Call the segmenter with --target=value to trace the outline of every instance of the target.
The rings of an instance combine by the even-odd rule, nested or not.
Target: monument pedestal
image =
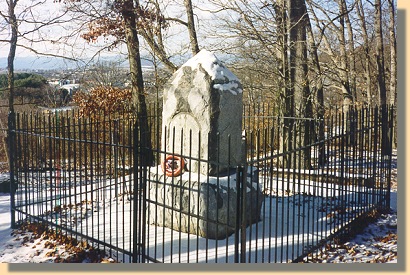
[[[237,230],[238,208],[243,209],[247,212],[241,214],[245,219],[244,224],[249,225],[260,221],[260,211],[263,200],[263,195],[257,183],[247,182],[245,198],[242,198],[242,189],[238,190],[236,186],[236,179],[235,175],[217,178],[209,176],[208,181],[195,181],[178,177],[171,177],[150,173],[147,187],[148,199],[148,220],[149,224],[167,227],[182,232],[193,234],[212,239],[223,239],[228,237]],[[245,207],[243,208],[237,203],[245,203]]]

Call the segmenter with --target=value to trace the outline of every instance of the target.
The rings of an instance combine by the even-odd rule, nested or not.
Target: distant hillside
[[[14,66],[15,70],[44,70],[66,68],[74,68],[78,67],[76,63],[69,61],[61,59],[48,57],[16,57],[14,62]],[[2,71],[7,68],[7,58],[0,58],[0,70]]]
[[[47,81],[43,76],[35,74],[27,73],[18,73],[14,75],[15,80],[14,84],[16,88],[41,88],[48,83],[47,82]],[[4,89],[8,86],[7,79],[7,75],[3,74],[0,74],[0,89]]]

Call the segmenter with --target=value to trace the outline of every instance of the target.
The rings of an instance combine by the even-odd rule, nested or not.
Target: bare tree
[[[157,0],[153,1],[152,0],[147,2],[147,5],[150,4],[154,7],[152,11],[155,15],[155,21],[150,24],[140,24],[138,25],[140,33],[148,45],[153,54],[166,66],[169,71],[173,72],[177,70],[177,65],[170,60],[170,56],[167,52],[166,45],[164,41],[164,35],[162,30],[169,27],[168,21],[174,21],[183,22],[173,18],[167,18],[167,19],[163,16],[163,12]],[[186,24],[185,22],[182,23]]]
[[[375,0],[375,27],[376,45],[376,49],[375,56],[376,54],[377,76],[377,86],[379,94],[379,103],[381,106],[387,103],[386,91],[385,74],[384,66],[385,62],[384,55],[384,45],[383,41],[382,22],[382,9],[381,0]]]
[[[191,47],[191,50],[194,55],[199,52],[199,47],[195,26],[194,15],[193,11],[192,2],[191,0],[184,0],[184,4],[186,9],[187,17],[187,26],[189,34]]]
[[[231,56],[235,56],[235,62],[230,65],[240,78],[244,87],[244,95],[248,97],[249,103],[256,104],[263,102],[274,102],[278,108],[277,113],[285,114],[288,109],[283,104],[289,89],[288,47],[288,12],[285,0],[275,1],[252,1],[240,0],[236,1],[218,0],[211,0],[215,7],[212,12],[217,15],[215,28],[209,27],[209,36],[220,36],[213,47]]]
[[[188,38],[185,42],[187,50],[190,46],[193,53],[197,53],[199,48],[194,19],[194,13],[192,1],[184,0],[184,9],[187,16],[187,20],[182,19],[183,15],[177,14],[176,16],[170,15],[165,15],[167,12],[167,5],[172,1],[145,0],[147,1],[137,1],[136,4],[139,8],[134,10],[136,17],[136,26],[138,30],[138,34],[143,38],[140,42],[141,47],[147,46],[146,48],[171,72],[176,71],[179,65],[170,59],[174,54],[170,52],[175,49],[175,45],[171,45],[166,33],[169,33],[181,26],[185,29],[188,34]],[[124,35],[123,18],[116,13],[109,9],[111,1],[98,1],[84,0],[82,1],[71,1],[69,8],[72,12],[82,13],[88,16],[89,23],[87,31],[83,33],[82,37],[90,42],[95,41],[102,36],[106,37],[111,36],[115,38],[110,47],[115,47],[124,42]],[[83,3],[87,3],[87,8],[80,9]],[[101,12],[90,12],[86,10],[101,10]],[[100,2],[108,4],[97,4]],[[180,38],[179,42],[184,42]]]
[[[307,20],[306,19],[307,40],[309,45],[309,49],[310,57],[312,61],[312,65],[314,73],[313,80],[309,82],[315,84],[311,86],[312,91],[312,95],[316,94],[316,117],[320,123],[317,135],[317,140],[321,141],[325,139],[324,125],[323,121],[325,116],[324,93],[324,75],[321,68],[318,51],[318,46],[312,29],[312,25],[310,21],[310,17],[305,5]],[[324,144],[319,144],[319,152],[318,161],[321,166],[325,163],[325,148]]]
[[[140,136],[140,140],[142,150],[151,149],[150,132],[148,121],[148,116],[144,90],[144,86],[141,62],[139,39],[138,38],[137,24],[135,10],[140,11],[138,0],[135,4],[133,0],[116,0],[115,4],[124,21],[125,36],[128,52],[131,83],[132,97],[132,103],[137,110],[136,112],[138,120],[138,127]],[[150,152],[144,150],[145,154],[141,154],[140,159],[140,165],[145,166],[151,163]]]
[[[127,73],[124,69],[120,67],[121,62],[113,61],[100,61],[88,68],[87,72],[84,72],[84,77],[87,81],[83,84],[90,84],[93,86],[99,85],[102,86],[118,86],[122,84],[125,77]]]
[[[308,18],[306,12],[305,0],[289,0],[289,40],[290,48],[289,55],[290,77],[290,87],[291,91],[290,95],[293,99],[291,100],[293,106],[289,107],[295,112],[292,116],[299,118],[313,118],[312,102],[312,98],[310,93],[308,73],[307,54],[307,37],[306,28]],[[294,128],[295,134],[297,135],[296,144],[291,145],[289,149],[299,148],[303,148],[310,143],[313,133],[310,133],[311,125],[309,120],[298,120]],[[302,161],[301,168],[310,168],[310,152],[303,150],[296,154],[301,154],[300,158]],[[294,161],[292,167],[298,167],[300,162]],[[293,156],[298,160],[300,156]],[[288,142],[291,143],[290,139]]]
[[[137,126],[141,148],[144,150],[151,148],[150,138],[150,131],[148,123],[147,108],[145,97],[144,84],[141,61],[140,44],[138,35],[143,26],[154,25],[163,18],[148,7],[141,7],[139,1],[129,0],[97,1],[92,1],[84,0],[82,1],[72,0],[64,2],[66,10],[74,14],[85,15],[83,19],[88,24],[88,31],[81,34],[82,38],[89,42],[95,42],[101,37],[105,37],[108,45],[106,47],[112,49],[125,41],[127,48],[127,53],[129,65],[129,75],[131,82],[132,105],[137,116]],[[148,151],[144,154],[140,154],[139,164],[144,166],[151,162],[151,158]],[[107,37],[114,38],[108,44]]]
[[[356,101],[357,96],[356,93],[356,58],[354,42],[354,33],[350,17],[352,13],[355,2],[351,5],[353,6],[348,9],[347,0],[340,0],[339,4],[341,8],[341,11],[345,20],[347,35],[347,43],[346,41],[347,47],[347,56],[348,62],[347,60],[348,65],[350,93],[353,102],[347,103],[351,105]]]
[[[397,48],[396,31],[395,26],[396,28],[396,15],[395,0],[389,0],[389,19],[390,17],[389,26],[389,31],[390,53],[390,105],[395,106],[397,105]],[[394,117],[394,128],[397,129],[397,111]],[[394,138],[394,144],[397,145],[397,136],[395,133]],[[394,132],[397,133],[397,130]]]
[[[396,28],[396,15],[395,0],[388,0],[389,6],[388,5],[389,11],[389,27],[388,25],[389,33],[390,55],[390,95],[389,100],[391,105],[397,105],[397,51]]]
[[[328,56],[331,63],[326,65],[327,76],[333,82],[333,86],[338,87],[341,91],[343,99],[343,108],[346,113],[353,104],[353,98],[349,75],[350,66],[349,63],[346,34],[346,18],[353,8],[347,9],[345,2],[345,0],[337,0],[337,5],[335,8],[333,2],[329,3],[330,7],[326,7],[309,0],[308,2],[316,25],[320,30],[321,35],[320,40],[324,42],[324,48],[321,50]],[[320,19],[314,10],[320,11],[325,16],[326,20]],[[327,10],[328,9],[335,9],[337,7],[338,11],[336,14]],[[331,40],[335,37],[336,41]]]
[[[370,105],[372,102],[372,75],[371,73],[372,69],[370,49],[370,41],[366,24],[365,16],[365,12],[363,6],[362,0],[358,0],[356,4],[356,9],[360,24],[362,38],[363,40],[363,47],[364,55],[362,63],[364,63],[364,76],[366,84],[365,87],[365,105]]]
[[[14,112],[14,62],[16,55],[17,49],[21,48],[37,55],[57,57],[69,59],[75,61],[75,58],[71,58],[67,56],[62,55],[57,52],[52,52],[45,50],[39,50],[36,45],[44,45],[47,43],[53,44],[55,48],[66,38],[62,33],[59,38],[46,37],[47,28],[58,26],[63,27],[69,22],[69,18],[65,17],[66,13],[62,12],[57,12],[53,14],[47,14],[39,17],[37,11],[47,4],[47,0],[37,1],[36,2],[22,3],[18,0],[6,0],[7,7],[7,11],[0,9],[0,16],[4,21],[3,31],[0,39],[0,43],[9,43],[9,48],[7,69],[8,71],[8,90],[9,108],[10,112]],[[10,33],[6,34],[8,29]]]
[[[4,39],[4,33],[2,33],[0,43],[9,43],[9,51],[7,60],[8,98],[9,117],[8,118],[8,134],[7,138],[9,169],[12,184],[14,181],[15,154],[14,153],[16,140],[13,132],[16,128],[16,120],[14,112],[15,83],[14,70],[14,65],[17,49],[19,46],[36,53],[40,53],[33,47],[33,44],[46,41],[44,40],[41,35],[37,37],[33,34],[38,34],[42,28],[56,24],[54,23],[63,24],[62,15],[58,15],[52,18],[46,18],[43,20],[36,18],[33,14],[34,7],[38,5],[44,4],[44,2],[36,2],[24,8],[19,15],[17,11],[19,0],[6,0],[7,7],[7,11],[0,10],[0,16],[4,21],[10,32]],[[32,43],[28,44],[19,44],[19,39],[27,39]],[[23,26],[27,29],[20,31],[18,28]],[[12,224],[14,224],[14,215],[12,215]],[[43,53],[46,55],[56,55],[48,53]]]
[[[9,112],[12,113],[14,112],[14,61],[16,52],[18,35],[18,24],[15,12],[15,10],[18,0],[7,0],[8,8],[8,16],[2,14],[2,16],[6,21],[9,25],[11,29],[10,46],[8,57],[7,65],[8,83],[9,107]]]
[[[376,53],[377,79],[377,84],[379,95],[379,103],[382,109],[381,119],[382,121],[382,142],[381,146],[383,155],[387,155],[390,154],[389,146],[388,133],[388,124],[387,101],[387,97],[385,77],[385,71],[384,67],[385,63],[384,54],[383,33],[382,28],[382,9],[381,0],[375,0],[375,25],[376,47]]]
[[[312,107],[313,99],[310,89],[308,62],[307,29],[309,19],[307,15],[305,1],[301,0],[263,1],[231,1],[213,0],[212,2],[218,7],[217,11],[222,15],[224,27],[229,29],[230,38],[236,38],[236,44],[231,44],[227,52],[237,54],[237,60],[241,60],[239,67],[245,71],[242,76],[245,81],[244,86],[247,94],[254,93],[251,88],[256,90],[259,86],[264,88],[257,92],[261,95],[258,102],[275,101],[280,114],[285,117],[284,128],[281,138],[280,145],[281,150],[290,150],[308,143],[313,136],[309,123],[295,123],[294,119],[288,117],[313,118],[313,111]],[[302,152],[302,167],[310,167],[310,154]],[[298,162],[292,161],[300,156],[288,160],[287,165],[298,166]],[[291,138],[296,131],[298,136],[297,141]],[[223,35],[222,39],[228,39],[225,32],[220,31]],[[256,86],[254,79],[260,79]]]
[[[346,28],[346,18],[348,18],[345,0],[338,0],[339,8],[340,15],[339,19],[339,26],[334,25],[335,29],[337,29],[337,33],[338,39],[340,56],[338,57],[339,61],[338,63],[339,67],[338,71],[340,80],[342,85],[343,97],[343,109],[346,114],[349,110],[349,109],[353,103],[353,97],[349,77],[349,64],[348,53],[346,43],[347,40],[345,36]]]
[[[290,83],[290,66],[288,56],[288,40],[289,42],[288,31],[289,27],[288,18],[287,1],[283,0],[273,6],[277,15],[276,20],[278,27],[278,38],[279,54],[281,62],[280,65],[280,71],[282,75],[282,83],[283,81],[282,90],[283,88],[282,94],[284,97],[284,111],[281,113],[286,117],[291,117],[293,114],[293,108],[292,91]]]
[[[312,117],[311,104],[312,99],[310,95],[308,72],[307,55],[307,36],[306,31],[307,19],[305,4],[304,0],[290,0],[289,11],[289,18],[290,22],[289,31],[290,52],[289,56],[290,64],[290,80],[292,92],[291,94],[294,98],[294,106],[292,106],[294,110],[294,115],[298,117]]]

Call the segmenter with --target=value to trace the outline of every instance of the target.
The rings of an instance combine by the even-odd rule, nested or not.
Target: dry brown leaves
[[[104,251],[93,247],[85,240],[79,241],[72,237],[62,234],[57,231],[48,228],[43,223],[25,222],[19,229],[14,231],[14,233],[24,235],[26,231],[34,234],[23,236],[22,244],[33,243],[36,239],[40,241],[32,247],[36,249],[41,240],[48,240],[42,245],[47,249],[51,249],[45,255],[48,257],[55,257],[54,262],[57,263],[81,263],[85,261],[92,263],[111,263],[116,262],[107,258]],[[64,250],[64,258],[58,250],[63,248]]]
[[[93,117],[97,115],[102,113],[104,115],[111,114],[119,112],[123,112],[130,109],[131,93],[131,89],[123,89],[115,87],[105,86],[98,86],[93,88],[88,92],[80,91],[75,94],[73,100],[79,107],[80,111],[79,112],[81,117]]]

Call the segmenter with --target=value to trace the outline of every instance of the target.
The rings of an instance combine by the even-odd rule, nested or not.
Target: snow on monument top
[[[193,70],[199,67],[199,63],[207,73],[211,76],[212,80],[219,79],[224,79],[225,76],[230,80],[234,80],[239,81],[237,77],[223,65],[221,61],[211,52],[206,50],[201,50],[200,52],[190,59],[184,64],[183,63],[182,67],[190,66]]]
[[[213,87],[221,91],[228,91],[235,95],[242,92],[242,87],[238,78],[227,68],[223,64],[212,52],[205,50],[202,50],[180,67],[191,67],[192,70],[198,69],[200,65],[209,75],[214,82]]]

